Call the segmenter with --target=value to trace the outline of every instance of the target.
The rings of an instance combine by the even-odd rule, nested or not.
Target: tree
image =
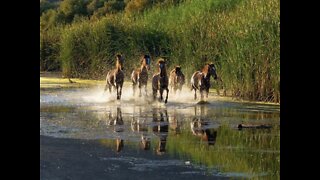
[[[125,12],[129,14],[136,12],[141,12],[148,8],[152,5],[152,1],[146,0],[130,0],[129,2],[128,0],[125,8]]]
[[[50,9],[56,9],[58,5],[56,5],[58,4],[54,2],[50,2],[47,0],[40,0],[40,16],[45,12]]]
[[[103,6],[103,2],[99,0],[91,0],[93,1],[89,2],[87,6],[86,5],[88,15],[92,15],[97,9]]]
[[[65,0],[60,3],[60,5],[59,10],[65,15],[67,23],[68,22],[72,22],[73,19],[76,14],[81,16],[82,15],[87,15],[86,2],[82,0]]]

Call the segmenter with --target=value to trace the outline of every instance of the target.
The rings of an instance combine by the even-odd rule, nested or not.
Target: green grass
[[[125,66],[127,80],[133,69],[139,65],[139,58],[144,52],[152,55],[152,71],[156,71],[155,64],[157,57],[167,57],[168,69],[172,69],[175,65],[180,64],[188,80],[193,72],[200,69],[204,63],[201,59],[205,54],[216,64],[218,75],[223,79],[223,85],[232,95],[243,99],[276,102],[280,102],[280,0],[210,0],[202,1],[188,0],[179,5],[166,8],[155,7],[142,13],[129,16],[121,14],[109,16],[97,21],[85,20],[63,27],[59,41],[59,53],[54,56],[60,59],[62,71],[65,76],[86,78],[101,79],[105,77],[106,72],[114,67],[114,55],[119,52],[123,53],[126,57]]]

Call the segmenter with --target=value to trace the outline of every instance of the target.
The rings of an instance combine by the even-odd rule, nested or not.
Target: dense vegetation
[[[166,57],[169,69],[177,64],[181,65],[188,80],[195,70],[199,70],[204,63],[202,59],[205,55],[216,64],[218,75],[223,79],[223,87],[237,97],[254,100],[280,102],[280,0],[206,0],[202,1],[192,0],[83,0],[46,1],[40,0],[40,66],[42,70],[62,71],[65,76],[72,77],[81,77],[99,79],[104,78],[106,71],[114,66],[114,55],[121,52],[126,56],[125,69],[126,77],[130,76],[131,70],[139,64],[138,58],[145,53],[151,54],[154,64],[157,57]]]

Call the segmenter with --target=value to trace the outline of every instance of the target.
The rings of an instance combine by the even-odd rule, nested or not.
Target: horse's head
[[[117,54],[116,57],[116,63],[117,69],[118,67],[122,70],[124,66],[124,58],[121,54]]]
[[[159,69],[160,75],[161,76],[163,76],[166,72],[166,65],[165,67],[166,63],[165,60],[161,58],[158,60]]]
[[[177,75],[181,75],[182,74],[181,67],[182,66],[176,66],[175,69],[175,71]]]
[[[214,64],[213,63],[209,63],[208,66],[208,72],[210,76],[211,74],[216,81],[217,78],[216,69]]]
[[[149,70],[150,70],[151,59],[149,55],[144,55],[142,58],[141,62],[142,66],[146,66],[148,71]]]

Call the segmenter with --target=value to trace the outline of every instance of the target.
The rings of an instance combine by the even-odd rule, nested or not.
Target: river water
[[[197,178],[214,179],[280,179],[280,105],[249,103],[229,101],[214,95],[209,96],[208,103],[200,104],[193,100],[193,94],[186,90],[179,94],[170,93],[167,105],[161,102],[153,102],[150,97],[144,94],[140,97],[133,97],[130,87],[124,88],[122,99],[117,101],[114,94],[104,93],[102,87],[94,88],[79,88],[57,89],[41,91],[40,101],[40,179],[126,179],[130,178],[149,179],[192,179]],[[237,125],[242,124],[266,124],[272,128],[251,128],[239,130]]]

